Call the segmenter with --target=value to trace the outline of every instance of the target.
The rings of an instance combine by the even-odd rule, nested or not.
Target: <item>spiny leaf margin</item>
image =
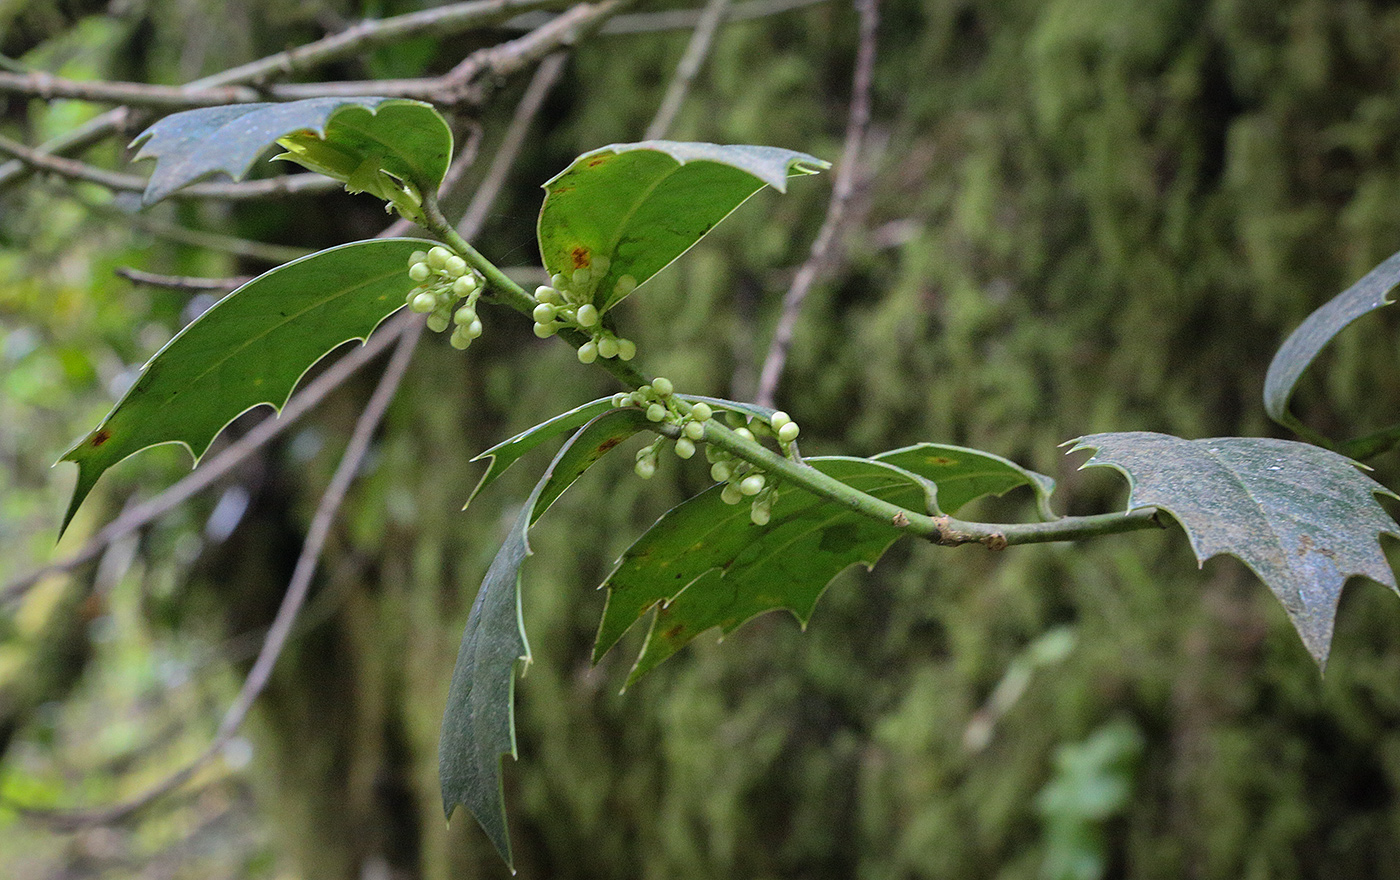
[[[456,805],[461,804],[471,812],[509,866],[513,862],[505,812],[500,758],[517,756],[514,721],[514,684],[517,665],[529,666],[530,654],[520,609],[520,568],[530,553],[527,531],[572,482],[618,443],[652,426],[638,408],[615,408],[596,416],[566,442],[530,495],[489,568],[474,601],[453,672],[439,743],[439,774],[445,815],[450,819]]]
[[[1400,537],[1398,526],[1376,499],[1377,495],[1400,496],[1363,474],[1351,459],[1311,444],[1268,438],[1214,438],[1191,440],[1150,432],[1091,434],[1070,442],[1070,453],[1094,449],[1094,455],[1081,467],[1107,466],[1122,473],[1129,482],[1128,510],[1155,507],[1172,515],[1183,527],[1199,564],[1220,553],[1237,557],[1277,595],[1310,654],[1325,669],[1342,588],[1348,576],[1361,575],[1396,590],[1396,579],[1379,545],[1380,534]]]
[[[354,242],[317,252],[264,273],[232,292],[184,328],[147,362],[138,378],[96,428],[59,458],[79,464],[79,477],[61,529],[65,529],[101,474],[127,457],[152,446],[175,443],[186,447],[196,465],[216,436],[242,413],[264,404],[279,411],[307,371],[325,355],[346,342],[365,339],[392,313],[404,305],[404,295],[414,284],[405,271],[410,253],[434,244],[423,239],[401,238]],[[327,279],[346,279],[340,287],[318,283]],[[171,412],[167,408],[183,397],[183,409]],[[208,357],[209,351],[222,351],[222,355]],[[192,374],[181,374],[193,362]],[[300,302],[294,314],[285,311]]]

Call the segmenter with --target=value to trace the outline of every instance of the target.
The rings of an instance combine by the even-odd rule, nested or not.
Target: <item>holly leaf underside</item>
[[[552,273],[572,278],[579,269],[588,269],[592,278],[574,287],[605,311],[693,246],[725,217],[766,184],[784,192],[788,176],[818,172],[830,165],[807,154],[778,148],[653,141],[614,145],[586,153],[545,185],[546,195],[538,222],[538,236],[544,266]],[[598,257],[606,257],[606,270],[593,271]]]
[[[534,426],[478,454],[472,461],[488,460],[488,469],[472,492],[467,504],[518,460],[542,444],[582,425],[612,408],[611,398],[602,398],[577,407]]]
[[[439,768],[444,810],[449,819],[458,803],[470,810],[508,865],[512,863],[501,776],[501,756],[516,756],[513,711],[513,691],[517,664],[528,665],[530,654],[520,612],[520,567],[529,554],[528,529],[569,485],[612,448],[649,425],[642,412],[634,408],[613,409],[594,418],[565,444],[529,497],[493,561],[474,600],[453,673],[441,732]]]
[[[829,581],[855,562],[872,566],[900,534],[897,530],[795,487],[780,487],[767,526],[752,524],[749,504],[724,505],[717,485],[667,512],[626,552],[603,586],[610,591],[594,649],[595,663],[647,610],[658,608],[643,649],[630,676],[630,684],[706,629],[717,626],[727,633],[764,611],[787,607],[804,625]],[[930,488],[916,477],[891,466],[865,459],[826,456],[807,460],[810,465],[860,490],[914,510],[932,501]]]
[[[1340,332],[1360,317],[1393,302],[1389,295],[1400,281],[1400,252],[1378,265],[1349,288],[1316,310],[1287,338],[1274,357],[1266,373],[1264,399],[1266,411],[1272,419],[1285,425],[1289,423],[1288,404],[1301,376],[1325,346]]]
[[[374,97],[319,98],[283,103],[253,103],[203,108],[172,114],[155,123],[132,142],[141,148],[132,161],[155,159],[157,163],[142,199],[147,207],[186,185],[222,172],[235,181],[243,179],[261,155],[278,139],[291,136],[286,156],[313,170],[356,186],[356,190],[373,190],[374,175],[382,170],[414,185],[420,193],[437,189],[452,157],[452,136],[443,118],[428,104],[406,99]]]
[[[934,482],[937,487],[937,503],[933,513],[954,514],[969,501],[988,495],[1001,495],[1014,488],[1025,485],[1033,489],[1043,513],[1048,513],[1048,502],[1055,485],[1052,478],[1029,470],[1001,457],[978,450],[941,444],[925,443],[873,455],[874,460],[897,466]]]
[[[1278,596],[1309,652],[1325,667],[1342,587],[1349,576],[1362,575],[1395,589],[1397,584],[1379,543],[1380,534],[1399,535],[1396,524],[1376,500],[1376,494],[1395,495],[1362,473],[1354,462],[1338,454],[1310,444],[1263,438],[1224,438],[1188,440],[1147,431],[1091,435],[1077,439],[1073,450],[1097,450],[1085,466],[1109,466],[1123,473],[1130,481],[1129,510],[1154,506],[1172,515],[1183,527],[1199,562],[1222,553],[1240,558]]]
[[[149,361],[136,381],[101,423],[61,458],[79,464],[79,477],[64,523],[64,529],[103,471],[127,457],[150,446],[176,442],[188,448],[196,462],[226,425],[247,410],[266,403],[279,411],[304,373],[329,352],[349,340],[364,340],[386,317],[403,305],[406,293],[414,284],[405,271],[410,254],[433,243],[417,239],[385,239],[352,243],[313,254],[267,272],[229,294],[184,329]]]

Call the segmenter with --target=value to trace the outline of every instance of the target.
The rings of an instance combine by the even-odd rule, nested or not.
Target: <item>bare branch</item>
[[[44,100],[67,99],[174,110],[265,100],[264,94],[249,86],[231,86],[197,89],[186,86],[167,86],[128,82],[95,81],[65,79],[40,70],[22,74],[0,71],[0,92],[23,95]]]
[[[317,564],[334,518],[369,448],[370,441],[405,373],[424,325],[416,320],[401,334],[396,349],[364,411],[359,418],[347,448],[317,508],[287,590],[259,654],[234,703],[228,709],[213,741],[197,758],[136,797],[119,804],[91,810],[40,810],[20,808],[22,814],[60,829],[73,830],[120,821],[179,788],[222,751],[235,734],[268,681],[308,593]]]
[[[385,19],[366,21],[326,38],[206,77],[182,87],[195,94],[207,89],[250,83],[263,87],[276,78],[305,71],[321,64],[356,55],[369,49],[428,33],[445,36],[504,21],[521,12],[558,6],[559,0],[472,0]],[[101,115],[71,131],[40,146],[36,151],[50,155],[71,154],[99,142],[131,125],[131,111],[121,106]],[[28,176],[31,167],[17,160],[0,164],[0,189]],[[200,101],[189,106],[201,106]]]
[[[444,107],[457,107],[481,103],[498,82],[557,50],[573,45],[597,31],[610,18],[635,0],[603,0],[595,4],[581,3],[550,19],[521,37],[473,52],[443,77],[282,85],[269,87],[269,93],[278,99],[289,100],[317,97],[345,97],[369,95],[418,99]]]
[[[231,291],[251,280],[251,276],[220,278],[212,278],[188,276],[173,276],[148,272],[128,267],[119,267],[114,270],[117,275],[135,283],[162,288],[189,291]]]
[[[490,207],[496,200],[511,169],[518,157],[532,122],[565,66],[566,57],[562,52],[545,58],[540,65],[520,101],[500,146],[496,151],[489,169],[457,227],[463,238],[470,239],[478,235],[485,223]]]
[[[813,284],[833,261],[847,207],[855,188],[855,179],[870,120],[870,99],[876,51],[875,35],[878,22],[878,0],[854,0],[860,17],[858,50],[854,74],[854,83],[843,152],[838,167],[826,216],[808,258],[800,268],[784,298],[782,310],[762,369],[755,401],[761,405],[772,406],[802,306]]]
[[[657,112],[644,135],[646,140],[662,139],[670,129],[679,110],[689,92],[691,86],[712,46],[714,36],[730,4],[730,0],[707,0],[698,23]]]
[[[338,190],[342,182],[314,173],[299,173],[252,181],[194,184],[172,193],[173,198],[253,199],[295,195],[317,195]],[[94,183],[119,192],[144,192],[148,182],[145,177],[102,169],[76,160],[51,155],[31,148],[0,135],[0,152],[6,153],[37,170],[54,174],[66,179]]]

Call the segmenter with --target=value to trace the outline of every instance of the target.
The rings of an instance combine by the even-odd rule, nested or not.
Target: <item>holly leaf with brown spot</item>
[[[325,355],[347,341],[365,339],[386,317],[404,305],[406,293],[415,285],[406,272],[411,253],[434,245],[426,240],[402,238],[355,242],[312,254],[262,274],[228,295],[181,331],[146,364],[137,380],[96,428],[60,458],[79,464],[79,477],[63,525],[64,530],[102,473],[130,455],[152,446],[175,442],[188,448],[197,463],[215,437],[238,415],[261,404],[281,409],[304,373]]]
[[[774,147],[659,141],[609,145],[584,154],[544,186],[546,195],[538,221],[538,238],[544,266],[553,275],[566,275],[575,295],[606,311],[694,245],[731,212],[765,185],[785,193],[788,177],[816,173],[829,167],[829,163],[804,153]]]

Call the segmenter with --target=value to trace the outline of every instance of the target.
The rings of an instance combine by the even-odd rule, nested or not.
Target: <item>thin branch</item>
[[[448,108],[480,104],[498,82],[557,50],[574,45],[597,31],[610,18],[635,0],[602,0],[596,4],[580,3],[517,39],[475,51],[447,73],[439,77],[389,80],[352,81],[306,84],[289,84],[270,87],[268,93],[281,100],[292,100],[316,97],[344,97],[368,95],[418,99]]]
[[[501,144],[496,151],[489,169],[457,227],[459,233],[467,240],[476,237],[484,225],[491,205],[495,202],[525,142],[531,124],[557,80],[565,65],[566,57],[562,52],[544,58],[517,106]]]
[[[730,4],[730,0],[707,0],[696,27],[662,101],[644,136],[645,140],[657,140],[665,137],[690,90],[691,86],[711,48],[715,34]]]
[[[253,241],[221,233],[193,229],[164,222],[145,214],[127,212],[108,204],[96,203],[67,188],[56,190],[57,194],[78,202],[93,214],[134,228],[160,238],[186,245],[230,254],[272,264],[280,264],[305,256],[311,252],[304,248]]]
[[[860,18],[858,51],[855,65],[853,91],[843,151],[834,181],[832,195],[824,221],[807,259],[797,273],[784,299],[782,309],[761,373],[755,401],[761,405],[772,406],[801,309],[814,282],[831,263],[846,210],[855,188],[855,179],[869,125],[871,92],[876,51],[876,31],[878,24],[877,0],[854,0]]]
[[[251,276],[216,278],[189,276],[174,276],[148,272],[128,267],[119,267],[114,270],[117,275],[135,283],[161,288],[188,291],[231,291],[252,280]]]
[[[697,28],[704,10],[681,9],[666,11],[620,15],[610,21],[599,31],[606,36],[685,30]],[[730,6],[723,18],[725,24],[758,19],[829,2],[829,0],[748,0],[748,2],[735,3]],[[518,20],[534,18],[530,16],[520,16]]]
[[[525,11],[556,7],[560,0],[472,0],[384,19],[366,21],[326,38],[200,79],[183,87],[197,94],[200,90],[249,83],[264,86],[273,79],[305,71],[322,64],[357,55],[369,49],[425,34],[448,36],[478,27],[499,23]],[[73,130],[40,146],[37,151],[52,155],[76,152],[101,141],[130,125],[132,113],[127,107],[120,107],[99,116]],[[32,169],[26,164],[16,160],[0,164],[0,189],[26,178]]]
[[[358,421],[347,448],[315,512],[287,590],[259,654],[234,703],[229,707],[212,742],[197,758],[136,797],[119,804],[91,810],[38,810],[20,807],[22,814],[65,831],[118,822],[179,788],[222,751],[241,726],[253,704],[267,684],[306,597],[332,523],[368,451],[370,442],[405,373],[424,326],[415,320],[400,337],[395,352]]]
[[[150,85],[141,83],[65,79],[40,70],[23,74],[0,72],[0,92],[23,95],[44,100],[67,99],[174,110],[266,100],[263,92],[248,86],[231,86],[196,89],[185,86]]]
[[[315,173],[301,173],[251,181],[219,183],[197,183],[171,193],[173,198],[253,199],[297,195],[317,195],[337,190],[342,186],[341,182]],[[105,170],[76,160],[50,155],[0,135],[0,150],[37,170],[54,174],[66,179],[94,183],[115,191],[141,193],[147,188],[148,180],[142,176]]]

